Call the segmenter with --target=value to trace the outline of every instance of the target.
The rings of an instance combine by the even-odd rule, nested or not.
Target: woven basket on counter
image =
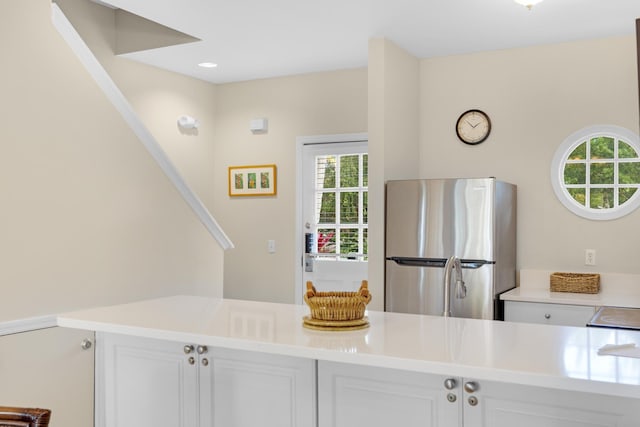
[[[363,280],[359,289],[357,292],[318,292],[310,281],[306,282],[307,290],[303,298],[311,310],[311,319],[327,321],[346,321],[363,319],[366,306],[371,301],[371,295],[368,290],[368,282]]]
[[[555,272],[550,275],[550,290],[553,292],[563,292],[597,294],[600,290],[600,274],[591,273],[571,273]]]

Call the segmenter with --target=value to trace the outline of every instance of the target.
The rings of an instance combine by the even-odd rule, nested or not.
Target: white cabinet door
[[[189,357],[197,357],[193,352],[188,355],[184,353],[183,345],[173,342],[110,334],[98,334],[97,338],[98,358],[96,362],[97,370],[96,391],[96,427],[193,427],[197,425],[197,381],[198,369],[196,363],[190,365]]]
[[[47,329],[0,336],[0,404],[8,406],[41,407],[53,410],[49,427],[85,427],[93,425],[94,354],[95,345],[85,350],[81,349],[81,342],[85,339],[93,340],[93,332],[56,327]]]
[[[624,427],[637,427],[640,419],[640,409],[637,399],[631,399],[579,392],[564,391],[552,389],[484,381],[478,381],[478,391],[470,394],[465,391],[463,400],[464,412],[464,427]],[[471,405],[468,400],[472,396],[477,399],[477,405]]]
[[[110,334],[99,334],[97,368],[96,427],[256,427],[314,427],[316,422],[315,360],[209,347],[199,345]]]
[[[214,348],[209,348],[209,354],[211,358],[209,383],[213,401],[211,416],[214,420],[213,424],[203,422],[200,426],[233,427],[316,427],[315,360],[267,354],[263,353]]]
[[[355,426],[378,427],[398,426],[407,427],[461,427],[461,389],[458,383],[454,389],[448,391],[443,384],[448,377],[389,369],[320,361],[318,361],[318,405],[319,427],[351,427]]]
[[[505,321],[548,324],[570,326],[586,326],[587,323],[595,313],[595,306],[589,306],[529,302],[511,301],[505,301]]]

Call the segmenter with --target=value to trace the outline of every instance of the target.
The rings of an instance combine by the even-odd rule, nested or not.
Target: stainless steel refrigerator
[[[498,294],[515,287],[516,239],[516,186],[491,178],[468,179],[440,179],[388,181],[386,185],[386,236],[385,311],[486,319],[502,319],[502,311]]]

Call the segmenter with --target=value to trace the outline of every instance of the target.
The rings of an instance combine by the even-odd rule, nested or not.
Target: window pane
[[[366,227],[363,231],[363,249],[362,253],[364,254],[368,254],[368,230]]]
[[[359,196],[358,192],[342,192],[340,195],[340,223],[345,224],[358,224],[358,218]]]
[[[632,162],[628,163],[619,163],[619,183],[624,184],[640,184],[640,162]]]
[[[317,175],[316,186],[320,189],[324,189],[335,188],[336,179],[335,178],[336,156],[318,156],[316,159],[316,171]]]
[[[614,184],[614,163],[592,163],[590,169],[590,180],[591,184]]]
[[[614,193],[613,192],[613,188],[592,188],[590,198],[590,207],[594,209],[608,209],[614,207],[613,200]]]
[[[364,224],[368,224],[368,192],[366,191],[364,192],[363,193],[363,222]]]
[[[336,223],[336,217],[335,202],[336,200],[335,193],[324,192],[319,194],[321,198],[320,203],[320,211],[319,216],[318,223]]]
[[[318,231],[317,244],[319,253],[335,253],[336,251],[335,229],[319,229]]]
[[[575,164],[566,164],[564,171],[564,184],[586,184],[586,164],[582,163],[577,163]]]
[[[610,159],[614,158],[614,139],[609,137],[599,137],[591,139],[591,159]]]
[[[340,156],[340,186],[344,188],[345,187],[359,187],[359,155],[348,155],[346,156]]]
[[[340,230],[340,254],[358,253],[358,228],[348,229],[344,229],[344,228]]]
[[[582,142],[579,146],[575,148],[568,158],[570,160],[585,160],[586,158],[586,142]]]
[[[363,186],[366,187],[368,186],[368,154],[364,154],[363,157]]]
[[[619,141],[619,146],[618,157],[621,158],[637,158],[638,156],[635,150],[628,143],[621,141]]]
[[[575,201],[577,201],[580,205],[584,206],[585,204],[585,189],[583,188],[571,188],[567,189],[569,193]]]
[[[633,195],[636,192],[637,188],[623,188],[619,189],[619,205],[621,205],[628,201]]]

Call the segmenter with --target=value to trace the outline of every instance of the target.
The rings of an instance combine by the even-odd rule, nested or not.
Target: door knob
[[[477,391],[478,391],[479,387],[477,383],[472,381],[471,381],[464,383],[464,390],[469,393],[473,393]]]
[[[185,345],[183,349],[185,354],[189,354],[193,352],[194,350],[194,346],[192,345]]]
[[[83,339],[81,342],[81,346],[82,350],[89,350],[92,346],[92,341],[89,339]]]
[[[457,381],[453,378],[448,378],[444,381],[444,385],[447,390],[451,390],[455,388],[457,385]]]
[[[208,347],[206,346],[201,346],[201,345],[197,347],[197,353],[201,355],[207,353],[208,349]]]

